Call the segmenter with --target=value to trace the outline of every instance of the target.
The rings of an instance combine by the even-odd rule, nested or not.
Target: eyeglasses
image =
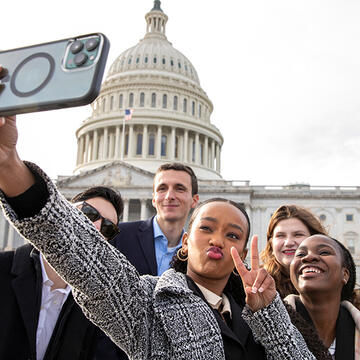
[[[100,232],[106,239],[110,240],[114,237],[119,233],[119,229],[118,226],[108,219],[104,218],[98,211],[98,210],[86,202],[84,200],[84,202],[74,205],[80,205],[82,206],[80,210],[84,213],[84,215],[88,217],[90,221],[94,222],[100,219],[102,220],[101,225]]]

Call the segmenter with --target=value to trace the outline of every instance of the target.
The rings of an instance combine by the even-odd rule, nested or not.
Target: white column
[[[159,124],[158,126],[157,135],[156,152],[156,157],[158,160],[161,159],[161,142],[162,132],[162,128]]]
[[[141,207],[140,220],[144,220],[147,219],[147,207],[146,209],[147,200],[145,199],[140,199],[141,205]]]
[[[94,130],[93,133],[93,143],[92,160],[97,160],[98,146],[98,134],[97,130]]]
[[[89,147],[90,137],[89,133],[86,133],[85,140],[85,162],[86,164],[89,160]]]
[[[186,164],[188,161],[188,130],[184,130],[184,134],[183,149],[183,160]]]
[[[121,138],[120,153],[120,157],[122,161],[124,159],[125,147],[125,127],[124,125],[122,127]]]
[[[108,155],[108,128],[106,127],[104,128],[103,139],[103,146],[102,157],[103,159],[107,159]]]
[[[148,127],[149,126],[145,125],[143,127],[143,131],[142,148],[142,158],[146,158],[147,154],[148,142]]]
[[[217,142],[216,147],[216,171],[219,172],[220,172],[220,146]]]
[[[175,157],[175,141],[176,133],[176,129],[177,128],[173,127],[171,129],[171,136],[170,153],[170,160],[173,161],[174,161]]]
[[[114,142],[115,138],[114,140],[114,133],[112,132],[110,132],[109,141],[110,139],[109,144],[109,150],[108,157],[112,159],[113,157],[114,159],[114,144],[115,146]]]
[[[205,136],[204,149],[203,147],[204,155],[203,153],[204,157],[204,164],[207,168],[208,166],[208,136]]]
[[[116,126],[115,137],[115,148],[114,155],[115,159],[119,159],[120,149],[120,125]]]
[[[215,169],[215,145],[215,141],[216,140],[212,139],[211,150],[211,168],[214,169]]]
[[[82,136],[80,136],[78,143],[78,152],[77,161],[77,165],[79,165],[83,163],[84,155],[84,137]]]
[[[123,213],[123,219],[122,221],[124,222],[128,222],[129,216],[129,201],[131,200],[127,199],[123,199],[124,208]]]
[[[200,164],[200,146],[199,137],[199,133],[196,132],[195,137],[195,162],[196,164]]]
[[[128,158],[132,158],[134,153],[133,149],[134,139],[133,140],[134,134],[134,127],[133,125],[129,125],[129,133],[128,150]]]

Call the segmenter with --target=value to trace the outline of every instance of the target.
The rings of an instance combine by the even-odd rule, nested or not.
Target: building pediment
[[[58,177],[57,181],[57,185],[60,191],[67,188],[84,188],[101,185],[116,188],[125,188],[152,187],[154,174],[152,173],[121,161],[114,161],[114,162],[101,166],[91,170],[85,171],[77,175],[66,177]]]

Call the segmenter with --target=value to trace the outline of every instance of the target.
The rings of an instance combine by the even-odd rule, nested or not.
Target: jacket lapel
[[[38,253],[30,255],[30,251],[35,250],[30,246],[22,246],[15,251],[14,259],[11,271],[15,277],[12,282],[12,286],[15,294],[27,334],[32,355],[36,353],[36,333],[41,300],[41,271],[39,280],[34,262],[39,260],[32,257],[38,257]]]
[[[157,276],[157,266],[155,250],[155,244],[153,226],[152,221],[153,223],[153,217],[145,221],[141,224],[138,230],[137,237],[143,252],[144,257],[144,261],[147,262],[149,267],[151,271],[150,275]]]

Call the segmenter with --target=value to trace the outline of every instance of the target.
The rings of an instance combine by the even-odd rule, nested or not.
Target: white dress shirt
[[[210,305],[212,308],[218,310],[223,314],[227,312],[230,316],[231,319],[232,317],[230,302],[227,296],[223,293],[221,297],[202,286],[197,283],[195,284],[198,286],[206,300]],[[220,309],[221,306],[221,311]]]
[[[47,276],[41,253],[40,255],[40,260],[42,272],[42,290],[41,303],[36,336],[36,354],[37,360],[42,360],[44,356],[62,307],[67,298],[67,297],[71,290],[70,286],[68,285],[63,289],[59,289],[51,290],[51,288],[54,284]]]

